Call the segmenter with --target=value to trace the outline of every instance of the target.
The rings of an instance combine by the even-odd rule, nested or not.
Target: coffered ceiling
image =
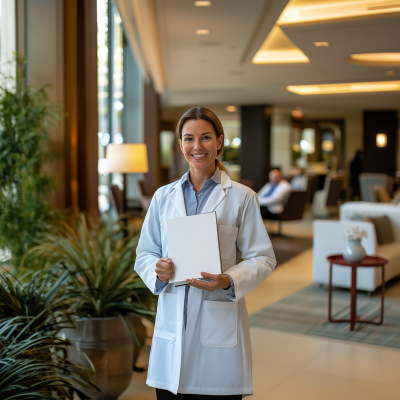
[[[318,109],[332,109],[344,112],[369,108],[400,108],[400,92],[335,94],[303,96],[287,91],[286,86],[302,85],[400,80],[400,67],[368,66],[349,63],[346,59],[354,53],[400,52],[400,5],[398,1],[359,1],[265,0],[212,0],[211,7],[195,7],[192,0],[155,0],[155,13],[158,24],[161,52],[161,60],[165,85],[162,95],[163,104],[170,107],[200,104],[271,104],[289,107],[301,106]],[[276,24],[290,43],[307,57],[310,62],[296,63],[253,64],[252,60]],[[313,42],[329,42],[329,47],[315,47]],[[210,30],[208,35],[197,35],[195,30]],[[275,42],[277,48],[284,45]]]

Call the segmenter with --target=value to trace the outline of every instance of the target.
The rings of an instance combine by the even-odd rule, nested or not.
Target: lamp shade
[[[147,148],[145,144],[108,144],[106,151],[106,158],[108,162],[108,172],[131,173],[144,173],[148,172]]]

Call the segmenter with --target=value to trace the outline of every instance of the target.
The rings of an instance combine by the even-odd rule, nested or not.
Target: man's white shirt
[[[278,184],[272,194],[266,197],[265,196],[269,191],[271,187],[271,183],[268,183],[262,187],[262,189],[257,193],[259,201],[260,206],[266,206],[270,212],[275,214],[279,214],[283,211],[285,203],[291,191],[291,185],[286,181],[282,179]]]

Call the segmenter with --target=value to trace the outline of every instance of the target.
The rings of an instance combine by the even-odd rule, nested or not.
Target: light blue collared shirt
[[[203,188],[196,193],[190,181],[190,170],[184,175],[181,181],[187,216],[197,215],[201,213],[214,188],[221,183],[221,172],[217,167],[214,175],[209,179],[205,181]],[[230,287],[223,291],[226,297],[231,300],[235,300],[235,291],[233,279],[228,274],[224,274],[230,279]],[[186,327],[188,296],[190,287],[188,284],[185,288],[184,315],[184,324]],[[169,282],[162,282],[157,277],[156,286],[157,291],[163,288]]]

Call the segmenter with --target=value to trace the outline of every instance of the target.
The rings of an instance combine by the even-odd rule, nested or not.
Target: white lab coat
[[[211,293],[193,287],[189,290],[187,323],[186,330],[183,324],[183,315],[185,288],[170,284],[157,292],[155,266],[157,260],[168,255],[166,223],[167,219],[187,216],[181,182],[179,181],[161,188],[155,193],[144,222],[138,247],[135,269],[152,292],[159,295],[157,314],[148,370],[147,385],[157,388],[165,389],[174,393],[217,395],[252,394],[252,370],[251,347],[248,316],[244,296],[265,280],[272,272],[276,264],[275,256],[260,214],[257,196],[252,190],[230,179],[227,174],[221,171],[221,184],[216,185],[201,213],[216,212],[217,218],[223,272],[230,275],[234,281],[236,300],[231,302],[221,289]],[[239,252],[243,261],[237,264]]]
[[[271,195],[267,197],[263,197],[269,190],[271,183],[265,184],[257,194],[259,199],[260,206],[266,206],[271,213],[278,214],[282,213],[283,209],[284,209],[284,205],[291,191],[291,185],[286,181],[282,179],[274,191]]]

